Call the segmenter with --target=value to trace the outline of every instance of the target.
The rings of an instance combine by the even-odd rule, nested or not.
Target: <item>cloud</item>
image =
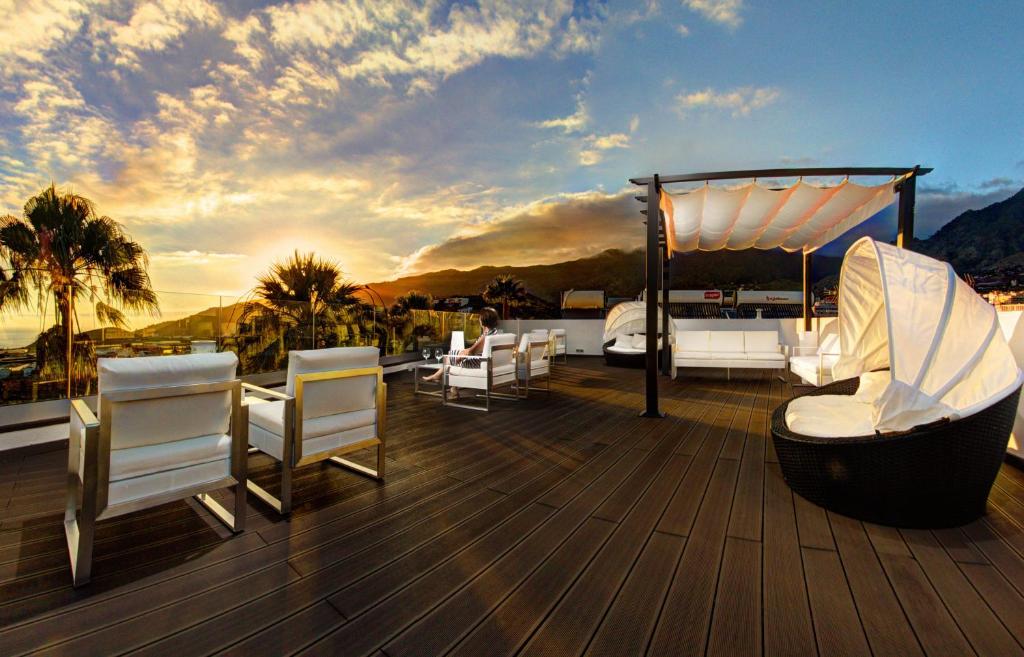
[[[87,2],[64,0],[29,0],[15,3],[3,2],[3,18],[0,22],[0,72],[10,76],[16,71],[18,62],[43,62],[49,52],[78,33],[90,8]]]
[[[441,242],[421,248],[404,262],[398,273],[402,275],[449,268],[466,269],[484,265],[515,265],[548,264],[594,255],[610,248],[629,249],[642,247],[644,232],[637,204],[632,198],[633,189],[612,194],[595,191],[554,197],[511,210],[501,217]]]
[[[629,133],[635,133],[639,127],[640,120],[638,115],[633,115],[630,120],[629,125]]]
[[[778,159],[781,163],[790,166],[811,166],[819,163],[818,158],[807,156],[782,156]]]
[[[728,90],[716,90],[710,87],[700,91],[679,94],[676,98],[677,110],[684,115],[687,110],[702,109],[721,109],[730,110],[733,117],[746,116],[755,110],[761,109],[776,102],[781,96],[781,91],[773,87],[758,87],[746,86]]]
[[[690,34],[690,29],[684,24],[679,23],[675,28],[675,31],[682,37],[688,37]]]
[[[1006,188],[1015,185],[1019,185],[1019,182],[1008,177],[995,177],[981,182],[978,186],[982,189]]]
[[[584,166],[592,166],[603,160],[603,151],[622,148],[628,148],[630,138],[628,134],[622,133],[612,133],[604,135],[590,135],[584,139],[585,146],[580,150],[579,157],[580,164]]]
[[[734,29],[743,22],[740,13],[743,8],[743,0],[682,0],[684,6],[699,14],[709,21]]]
[[[107,24],[110,34],[110,42],[117,54],[113,60],[120,66],[139,67],[138,52],[159,52],[178,40],[194,27],[216,27],[222,20],[221,14],[215,6],[205,0],[152,0],[137,5],[128,22],[124,24],[111,22]]]
[[[576,107],[574,112],[567,116],[550,119],[538,122],[533,125],[543,129],[558,129],[567,134],[579,132],[588,125],[590,119],[586,104],[581,94],[578,94],[576,98]]]
[[[150,261],[168,266],[195,266],[244,259],[247,255],[235,253],[223,253],[193,250],[179,250],[175,251],[154,253],[150,255]]]

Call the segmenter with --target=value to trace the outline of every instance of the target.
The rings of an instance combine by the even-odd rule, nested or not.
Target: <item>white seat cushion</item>
[[[321,436],[373,425],[376,420],[376,409],[365,409],[361,410],[314,418],[303,418],[303,441]],[[272,401],[263,403],[256,403],[249,406],[249,423],[281,437],[284,433],[283,419],[284,407],[284,401]]]
[[[744,331],[710,331],[709,334],[708,350],[717,354],[728,353],[735,354],[744,352]]]
[[[138,447],[110,450],[110,482],[164,471],[191,466],[230,457],[231,437],[227,435],[213,435]]]
[[[642,348],[625,347],[621,347],[613,345],[606,348],[607,351],[612,353],[632,355],[639,354],[645,354],[646,350]]]
[[[471,368],[454,365],[449,368],[449,376],[458,376],[487,378],[487,369],[485,364],[481,364],[480,368]],[[515,363],[509,363],[504,365],[496,366],[493,369],[493,377],[497,377],[515,372]]]
[[[709,331],[692,331],[684,330],[682,331],[677,331],[675,340],[677,348],[682,351],[690,351],[695,352],[708,350],[709,338]]]
[[[778,352],[779,348],[778,331],[744,331],[745,351],[749,353],[754,352]]]
[[[108,507],[136,500],[159,495],[178,490],[192,489],[230,477],[230,459],[223,458],[190,466],[161,471],[146,475],[126,478],[110,482],[108,490]]]
[[[751,360],[770,360],[785,361],[785,356],[781,352],[775,351],[746,351],[746,357]]]
[[[690,351],[683,350],[675,352],[676,357],[684,359],[712,359],[712,353],[708,351]]]
[[[632,335],[623,334],[616,336],[615,341],[613,346],[617,348],[631,348],[633,343]]]
[[[786,419],[787,428],[798,434],[819,437],[844,437],[867,436],[875,434],[872,419],[872,405],[859,402],[851,395],[822,395],[800,397],[792,400],[787,408]]]
[[[546,376],[549,372],[549,360],[534,360],[530,363],[529,374],[531,377]],[[519,365],[519,373],[520,378],[526,378],[528,371],[525,362]]]
[[[743,352],[711,352],[711,359],[715,361],[729,361],[746,360],[748,356]]]

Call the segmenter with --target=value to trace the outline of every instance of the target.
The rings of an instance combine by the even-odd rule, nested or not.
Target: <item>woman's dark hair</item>
[[[480,310],[480,321],[483,326],[489,329],[493,329],[497,327],[499,319],[497,311],[494,308],[486,307]]]

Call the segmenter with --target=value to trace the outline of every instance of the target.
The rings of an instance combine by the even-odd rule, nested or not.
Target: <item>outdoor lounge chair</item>
[[[558,356],[561,356],[563,363],[567,363],[567,334],[566,329],[558,328],[550,329],[550,334],[554,347],[551,355],[553,363]]]
[[[275,401],[264,401],[247,395],[246,404],[249,410],[249,443],[281,463],[281,481],[280,498],[276,498],[252,481],[247,484],[252,493],[283,515],[291,511],[291,478],[293,469],[325,460],[363,475],[382,481],[385,473],[385,453],[386,385],[383,381],[383,369],[379,365],[379,350],[375,347],[349,347],[289,352],[286,391],[282,393],[243,383],[244,390],[271,396]],[[342,459],[341,455],[376,446],[376,470]]]
[[[444,371],[442,385],[442,404],[475,410],[489,411],[491,398],[518,399],[517,394],[498,392],[502,388],[512,389],[516,384],[516,360],[515,356],[516,336],[512,334],[498,334],[485,337],[482,354],[478,356],[446,356],[444,362]],[[484,406],[469,404],[448,399],[453,387],[461,391],[471,391],[484,398]]]
[[[545,330],[543,333],[533,332],[523,335],[516,353],[517,371],[517,392],[524,398],[528,397],[532,382],[542,380],[546,381],[544,391],[550,393],[550,344]]]
[[[193,497],[235,533],[243,530],[246,510],[246,427],[242,411],[240,382],[235,376],[237,357],[231,352],[120,359],[98,358],[98,419],[81,398],[71,401],[67,500],[64,524],[75,587],[89,582],[96,521],[182,499]],[[207,495],[210,491],[235,485],[233,514]]]
[[[808,346],[798,345],[791,348],[788,360],[790,371],[801,379],[802,384],[818,387],[833,382],[832,368],[839,359],[839,338],[837,333],[830,333],[822,338],[818,346]]]
[[[947,527],[968,523],[985,513],[987,497],[1005,455],[1017,408],[1022,377],[996,319],[995,309],[958,278],[948,264],[863,237],[850,248],[843,262],[839,295],[839,331],[842,355],[832,370],[840,380],[781,405],[772,416],[773,439],[784,477],[793,490],[819,505],[862,520],[904,527]]]

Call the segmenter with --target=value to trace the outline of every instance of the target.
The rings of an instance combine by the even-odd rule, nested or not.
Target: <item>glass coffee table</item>
[[[426,382],[422,381],[422,377],[427,376],[441,369],[441,363],[430,363],[425,361],[417,364],[413,367],[414,381],[414,394],[442,397],[442,381],[438,380],[436,383]],[[426,387],[426,389],[421,389],[421,387]]]

